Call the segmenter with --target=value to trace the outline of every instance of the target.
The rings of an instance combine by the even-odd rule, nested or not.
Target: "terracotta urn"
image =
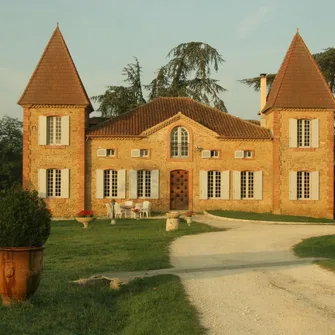
[[[82,228],[88,228],[88,223],[94,220],[94,217],[75,217],[75,218],[78,222],[82,223],[84,227]]]
[[[42,271],[43,251],[44,247],[26,247],[8,248],[0,247],[0,294],[2,298],[3,305],[8,306],[14,301],[23,301],[28,299],[35,293],[39,286]]]

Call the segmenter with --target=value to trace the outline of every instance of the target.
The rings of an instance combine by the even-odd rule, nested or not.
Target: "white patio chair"
[[[151,216],[151,209],[152,205],[149,201],[145,201],[144,200],[143,205],[141,212],[143,213],[143,216],[146,216],[144,215],[145,213],[147,217]]]
[[[139,211],[139,215],[141,219],[142,216],[142,212],[143,204],[141,203],[137,203],[136,202],[135,207],[134,209],[138,209]],[[133,218],[136,218],[136,214],[133,210],[132,213]]]
[[[107,216],[109,219],[112,215],[112,212],[111,205],[108,203],[104,204],[106,205],[107,212]]]
[[[121,208],[120,204],[116,202],[115,201],[114,208],[115,218],[117,218],[119,216],[121,219],[123,214],[125,218],[126,216],[126,210]]]

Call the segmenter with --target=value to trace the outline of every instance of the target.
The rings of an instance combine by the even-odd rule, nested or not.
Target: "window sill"
[[[41,145],[38,147],[45,149],[64,149],[70,146],[66,145]]]
[[[304,147],[297,147],[295,148],[288,148],[291,149],[293,151],[298,151],[296,152],[302,151],[307,152],[305,151],[309,152],[308,151],[312,152],[317,150],[318,149],[320,148]]]

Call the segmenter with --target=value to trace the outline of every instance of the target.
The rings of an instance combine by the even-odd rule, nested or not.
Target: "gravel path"
[[[195,267],[211,267],[206,271],[183,273],[179,274],[192,303],[196,306],[201,315],[202,324],[209,330],[208,334],[229,335],[241,334],[270,335],[316,335],[335,335],[335,274],[320,268],[305,261],[299,262],[299,258],[295,257],[291,251],[291,247],[302,239],[320,235],[335,234],[335,226],[287,225],[273,225],[258,223],[243,223],[228,221],[221,221],[200,215],[196,220],[219,227],[232,228],[228,231],[181,237],[171,244],[171,262],[176,268]]]

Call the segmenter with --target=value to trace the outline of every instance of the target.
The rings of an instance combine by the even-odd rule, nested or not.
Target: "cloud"
[[[237,29],[237,34],[240,39],[243,39],[249,36],[256,28],[264,23],[267,19],[269,14],[274,10],[275,6],[275,2],[274,0],[270,1],[265,1],[265,4],[263,0],[263,2],[257,10],[251,13],[239,22]]]

